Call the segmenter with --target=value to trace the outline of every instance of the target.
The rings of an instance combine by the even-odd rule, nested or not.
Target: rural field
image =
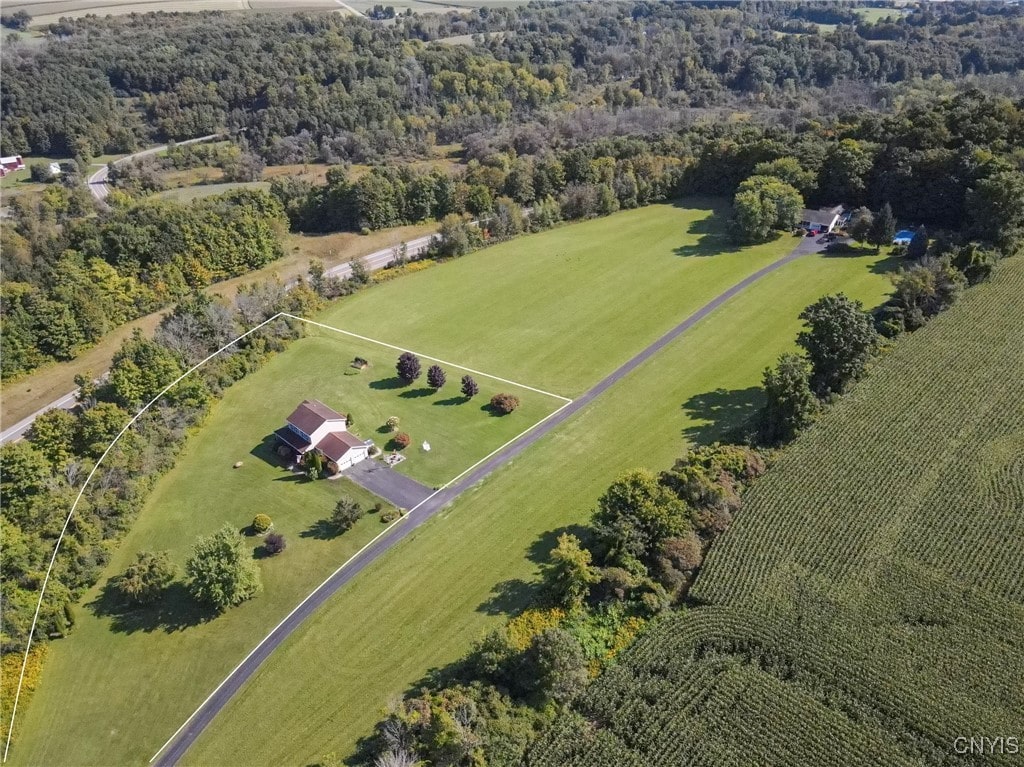
[[[583,719],[566,716],[529,763],[540,767],[746,762],[783,765],[954,764],[953,738],[960,734],[1019,731],[1024,702],[1024,575],[1020,568],[1020,542],[1024,536],[1024,352],[1024,257],[1004,261],[991,283],[972,288],[962,302],[914,334],[902,337],[859,386],[789,448],[749,495],[742,515],[712,552],[690,595],[701,607],[660,620],[587,694],[579,708]],[[1020,756],[995,753],[976,763],[1017,764]],[[597,729],[582,726],[583,720],[602,723]]]
[[[581,520],[615,472],[638,465],[666,466],[689,439],[709,440],[753,412],[761,368],[792,343],[799,311],[823,293],[841,288],[873,305],[887,294],[886,261],[880,256],[838,258],[811,256],[774,273],[730,302],[558,430],[463,497],[335,597],[300,633],[289,640],[188,756],[190,763],[283,763],[348,753],[377,717],[381,708],[431,667],[455,659],[491,620],[527,599],[537,559],[551,547],[555,529]],[[317,320],[572,397],[723,290],[792,249],[793,239],[733,251],[724,238],[726,209],[702,200],[632,211],[520,239],[365,291],[330,307]],[[304,559],[289,601],[262,596],[238,609],[239,619],[252,615],[253,628],[225,630],[235,613],[187,631],[118,634],[103,617],[82,617],[89,627],[54,645],[39,689],[23,720],[12,762],[21,764],[141,762],[147,760],[216,684],[302,596],[344,559],[339,555]],[[224,445],[235,444],[239,413],[260,414],[244,425],[246,444],[257,445],[295,397],[278,392],[284,372],[302,376],[301,355],[328,339],[306,338],[232,389],[157,492],[107,572],[118,572],[134,551],[163,536],[181,536],[181,517],[201,493],[204,508],[249,506],[239,525],[252,517],[249,490],[226,486],[223,503],[210,503],[217,484],[236,481]],[[70,756],[45,734],[60,723],[78,750]],[[371,518],[333,543],[342,546],[381,526]],[[356,432],[380,418],[345,405],[356,417]],[[315,522],[322,509],[304,508],[294,530]],[[240,471],[279,472],[250,456]],[[180,667],[170,662],[179,652],[193,670],[183,685]],[[174,483],[190,466],[206,480]],[[326,378],[342,389],[355,377],[340,372]],[[150,694],[138,699],[124,694],[144,680]],[[185,552],[199,530],[189,530],[175,548]],[[89,696],[67,696],[63,691],[85,687]],[[205,522],[212,530],[224,521],[218,513]],[[225,632],[202,640],[194,631]],[[331,352],[319,351],[310,358],[322,362]]]
[[[879,273],[880,257],[830,258],[813,255],[769,276],[730,301],[525,454],[460,499],[441,517],[429,522],[335,597],[279,650],[213,724],[184,760],[189,765],[221,764],[236,758],[252,764],[313,763],[331,753],[344,759],[378,719],[383,709],[431,670],[457,659],[495,622],[533,598],[536,572],[561,531],[586,521],[599,496],[618,473],[639,466],[668,467],[688,441],[712,442],[753,413],[757,405],[761,369],[793,344],[800,310],[824,293],[841,288],[869,303],[878,303],[888,291],[888,280]],[[267,736],[253,737],[258,723],[270,723]],[[331,674],[314,674],[313,669],[331,663]],[[352,615],[374,617],[351,621]]]
[[[364,291],[325,310],[320,321],[395,344],[409,344],[464,365],[573,398],[683,319],[687,314],[745,277],[790,252],[801,240],[787,236],[757,247],[734,248],[726,235],[727,202],[709,199],[693,199],[680,203],[655,205],[527,237],[487,249],[479,255],[398,279],[385,290]]]
[[[332,0],[15,0],[4,4],[4,11],[9,14],[25,9],[33,18],[33,26],[55,23],[63,17],[75,18],[91,14],[101,16],[160,11],[171,12],[224,11],[272,12],[333,11],[352,14],[363,14],[376,5],[391,5],[400,13],[410,10],[416,13],[439,13],[477,8],[481,6],[500,7],[524,5],[528,0],[391,0],[385,4],[368,0],[353,0],[343,3]]]

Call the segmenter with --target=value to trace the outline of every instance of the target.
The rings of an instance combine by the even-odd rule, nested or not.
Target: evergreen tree
[[[906,253],[906,258],[920,261],[926,256],[929,242],[927,232],[924,226],[920,226],[915,232],[908,246]]]
[[[462,376],[461,383],[461,393],[467,398],[471,398],[479,393],[479,387],[473,378],[469,374]]]
[[[143,551],[137,554],[135,560],[122,575],[114,579],[113,585],[126,599],[137,604],[149,604],[156,601],[173,581],[176,575],[176,570],[166,551],[154,553]]]
[[[421,364],[419,358],[415,355],[409,352],[404,352],[400,356],[396,365],[397,374],[405,383],[410,384],[421,376]]]
[[[891,243],[896,231],[896,222],[890,205],[887,201],[883,205],[877,216],[874,217],[868,235],[868,242],[876,247],[876,251],[882,246]]]
[[[427,380],[430,387],[437,390],[443,387],[446,382],[446,375],[443,369],[437,365],[431,365],[427,372]]]

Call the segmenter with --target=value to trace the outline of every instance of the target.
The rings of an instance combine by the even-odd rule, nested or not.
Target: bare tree
[[[407,749],[403,748],[391,749],[377,756],[373,763],[375,767],[416,767],[420,762],[414,754]]]

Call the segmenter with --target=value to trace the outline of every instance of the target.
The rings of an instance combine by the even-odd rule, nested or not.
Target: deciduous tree
[[[870,315],[864,311],[860,301],[853,301],[841,294],[826,296],[804,310],[800,315],[807,328],[798,335],[797,342],[807,353],[812,369],[810,381],[811,387],[819,397],[841,393],[861,375],[866,364],[876,349],[878,337]]]
[[[170,560],[168,552],[164,551],[154,553],[142,551],[137,553],[135,560],[124,573],[113,580],[114,587],[126,599],[138,605],[150,604],[158,600],[177,575],[177,569]]]
[[[806,359],[796,354],[785,354],[780,357],[776,369],[766,368],[763,374],[763,385],[765,392],[765,403],[760,414],[759,432],[762,440],[770,444],[787,442],[812,422],[819,408],[819,403],[810,387],[810,366]]]
[[[210,536],[200,538],[191,557],[186,564],[187,584],[189,591],[198,602],[209,605],[221,611],[255,596],[262,588],[259,568],[245,549],[241,535],[230,525],[226,525],[217,532]]]
[[[544,576],[546,588],[556,602],[570,609],[581,607],[588,594],[590,586],[599,580],[595,568],[591,566],[592,557],[590,551],[582,547],[578,537],[568,534],[563,534],[558,537],[558,544],[550,553],[550,561],[545,570]]]

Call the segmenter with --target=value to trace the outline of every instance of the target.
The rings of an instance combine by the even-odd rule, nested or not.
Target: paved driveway
[[[373,459],[366,459],[345,470],[342,474],[357,484],[400,508],[407,510],[412,509],[433,493],[434,489],[426,486],[390,468],[380,461]]]

